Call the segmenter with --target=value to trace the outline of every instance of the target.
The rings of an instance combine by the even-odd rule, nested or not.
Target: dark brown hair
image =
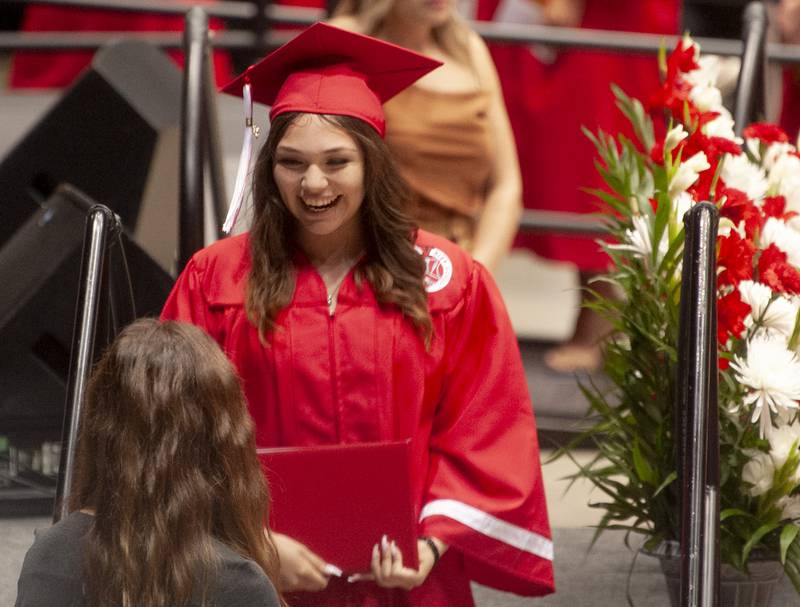
[[[238,553],[256,562],[273,581],[277,579],[277,552],[263,530],[268,508],[268,492],[255,449],[253,426],[235,370],[215,342],[197,326],[145,318],[127,327],[103,355],[88,385],[77,443],[76,468],[70,504],[71,510],[92,509],[95,515],[88,536],[85,569],[87,604],[93,607],[146,605],[152,607],[187,605],[192,597],[201,597],[205,605],[216,559],[211,538],[216,538]]]
[[[368,280],[380,305],[395,304],[417,328],[428,343],[432,330],[423,281],[425,268],[423,259],[414,249],[415,227],[402,210],[407,200],[407,190],[393,163],[387,146],[374,129],[361,120],[349,116],[323,115],[324,119],[348,133],[359,147],[364,158],[364,199],[360,209],[367,258],[357,269],[356,280]],[[273,173],[276,149],[287,129],[301,113],[286,113],[276,117],[271,124],[269,136],[260,153],[255,167],[254,190],[254,219],[250,234],[252,265],[248,279],[246,306],[248,318],[258,328],[262,338],[272,329],[278,312],[290,303],[295,285],[292,257],[295,247],[295,222],[281,198]]]

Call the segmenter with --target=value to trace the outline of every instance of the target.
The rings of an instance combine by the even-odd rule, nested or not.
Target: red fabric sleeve
[[[213,311],[206,298],[203,284],[204,274],[200,269],[196,261],[192,258],[179,276],[161,312],[161,318],[165,320],[174,320],[194,324],[206,330],[218,343],[222,343],[220,320]]]
[[[500,294],[488,272],[478,264],[474,264],[464,298],[445,320],[445,332],[448,375],[430,437],[431,458],[421,518],[422,533],[440,538],[464,555],[466,568],[471,578],[483,584],[524,595],[542,595],[553,591],[552,545],[543,487],[535,422],[517,341]]]

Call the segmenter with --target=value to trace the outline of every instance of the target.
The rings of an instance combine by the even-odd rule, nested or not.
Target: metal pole
[[[204,138],[202,133],[204,96],[203,85],[204,77],[203,51],[207,48],[208,20],[206,13],[198,7],[194,7],[186,13],[185,37],[184,41],[185,63],[183,83],[183,102],[180,159],[180,192],[178,273],[182,270],[192,255],[204,245],[204,153]]]
[[[752,122],[764,118],[765,114],[765,80],[766,68],[765,49],[768,21],[767,10],[762,2],[750,2],[745,9],[743,20],[743,39],[744,45],[735,100],[734,115],[736,135],[741,135],[743,129]]]
[[[143,13],[161,14],[181,16],[185,14],[188,8],[186,3],[161,0],[4,0],[8,2],[23,4],[50,5],[100,10],[111,10],[136,13]],[[202,5],[208,16],[234,20],[247,20],[253,17],[256,9],[251,2],[226,0],[226,1]]]
[[[73,478],[75,446],[85,389],[93,362],[97,332],[97,321],[103,289],[103,277],[106,262],[109,227],[114,221],[112,210],[100,205],[95,205],[89,211],[85,232],[81,270],[80,289],[77,302],[76,320],[72,343],[70,365],[61,448],[59,473],[53,521],[57,522],[69,513],[69,500]]]
[[[609,226],[602,215],[587,215],[576,213],[555,211],[533,210],[524,210],[519,225],[520,231],[529,232],[553,232],[563,234],[570,234],[587,237],[608,235]]]
[[[719,592],[719,456],[718,429],[716,324],[716,264],[715,253],[718,213],[715,205],[705,202],[694,206],[685,217],[686,239],[684,253],[681,295],[677,408],[681,431],[678,453],[678,468],[682,489],[681,512],[681,607],[717,607]]]

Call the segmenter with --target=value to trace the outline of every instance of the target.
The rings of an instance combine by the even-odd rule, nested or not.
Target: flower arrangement
[[[686,36],[669,56],[658,57],[664,84],[644,105],[614,87],[618,107],[630,121],[634,137],[586,132],[599,152],[598,168],[609,188],[593,191],[610,209],[610,227],[616,243],[601,243],[613,261],[610,272],[600,279],[612,282],[624,296],[614,300],[597,296],[591,306],[611,320],[615,331],[605,346],[605,370],[613,386],[610,390],[584,384],[593,426],[575,442],[594,439],[600,454],[575,475],[588,478],[608,498],[592,506],[605,509],[597,534],[610,527],[645,534],[647,549],[680,537],[679,500],[675,458],[674,408],[676,384],[679,301],[684,236],[682,217],[698,201],[711,201],[719,210],[717,297],[718,326],[721,481],[721,557],[724,562],[746,572],[748,560],[763,556],[781,559],[794,586],[800,592],[800,429],[798,414],[800,384],[800,154],[778,127],[764,123],[747,126],[741,139],[734,134],[734,124],[716,85],[716,59],[700,56],[698,45]],[[650,115],[665,114],[668,123],[658,134]]]

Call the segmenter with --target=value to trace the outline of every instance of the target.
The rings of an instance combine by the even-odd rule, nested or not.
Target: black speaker
[[[88,209],[92,202],[71,187],[64,186],[57,189],[39,210],[25,222],[0,250],[0,388],[0,433],[13,440],[58,440],[63,419],[71,342],[75,318],[83,240]],[[130,273],[137,316],[158,315],[174,281],[158,264],[123,233],[122,242]],[[112,261],[121,258],[116,255],[108,266],[110,271],[122,275],[122,267]]]
[[[0,246],[8,240],[61,182],[71,183],[94,199],[115,211],[129,230],[136,232],[143,197],[152,187],[148,180],[153,170],[153,159],[162,138],[169,136],[171,153],[159,155],[177,167],[181,98],[181,71],[164,53],[142,41],[122,40],[97,52],[90,66],[64,95],[10,152],[0,165]],[[170,183],[168,192],[149,192],[160,202],[161,224],[171,224],[171,233],[177,232],[177,187]],[[161,170],[161,175],[175,172]]]

